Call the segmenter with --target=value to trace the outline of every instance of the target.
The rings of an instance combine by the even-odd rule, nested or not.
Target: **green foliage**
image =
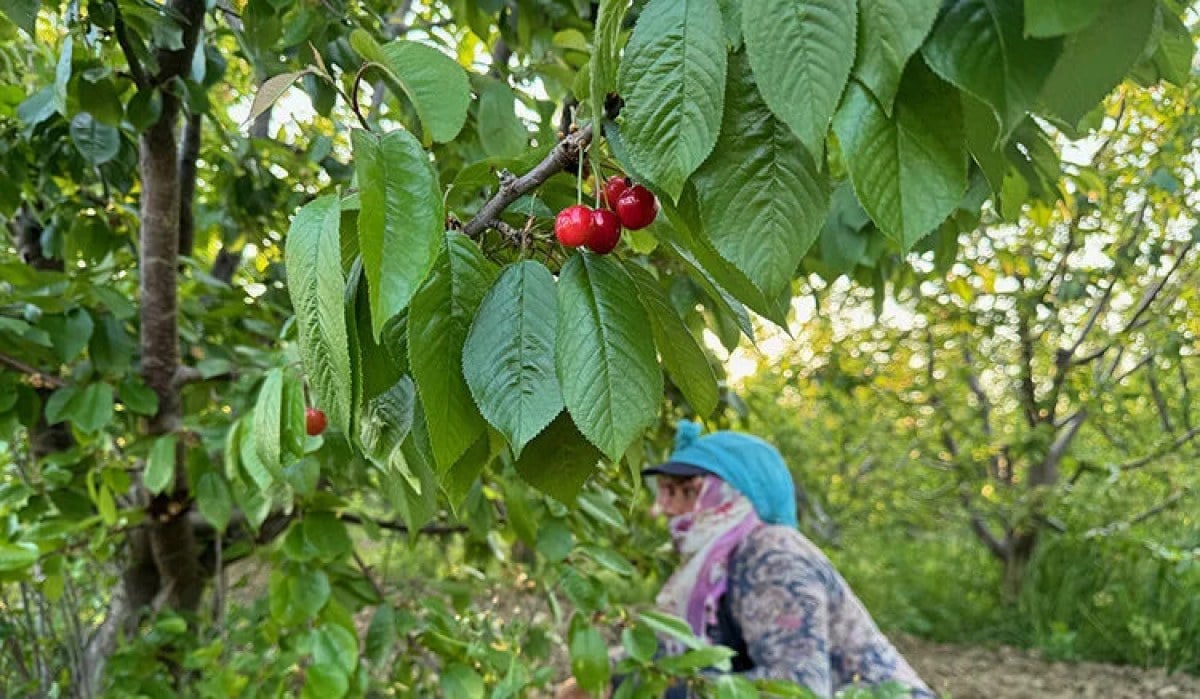
[[[849,277],[878,310],[928,284],[934,299],[919,309],[942,343],[981,327],[1012,337],[997,315],[1052,303],[1026,295],[1019,306],[972,307],[1012,278],[1047,269],[1048,243],[1104,206],[1108,219],[1140,205],[1116,194],[1145,179],[1153,221],[1182,220],[1187,186],[1185,106],[1195,97],[1159,82],[1188,83],[1194,45],[1173,4],[958,0],[954,2],[715,0],[573,3],[531,0],[322,7],[256,0],[210,11],[201,3],[89,3],[81,12],[14,0],[0,4],[0,218],[11,241],[0,247],[0,517],[0,575],[11,614],[0,675],[17,677],[13,694],[364,696],[381,688],[420,695],[511,697],[546,690],[556,677],[551,645],[560,641],[581,683],[598,688],[608,675],[606,629],[624,623],[639,693],[656,693],[676,677],[717,696],[752,696],[749,682],[707,679],[701,668],[722,662],[724,651],[701,646],[675,621],[625,608],[646,601],[669,565],[636,472],[670,450],[670,424],[687,415],[724,427],[744,411],[707,342],[714,335],[729,349],[761,332],[752,313],[786,328],[795,295]],[[1129,454],[1169,451],[1185,415],[1167,412],[1173,429],[1155,431],[1150,405],[1184,405],[1184,388],[1163,378],[1190,358],[1191,328],[1177,311],[1147,314],[1134,346],[1163,348],[1131,398],[1120,384],[1074,379],[1062,385],[1062,401],[1139,417],[1119,432]],[[659,196],[660,218],[606,256],[561,248],[551,233],[556,211],[597,195],[595,184],[626,173]],[[1115,268],[1075,267],[1048,291],[1068,324],[1114,280],[1135,300],[1146,279],[1188,256],[1183,234],[1156,235],[1127,248],[1099,241]],[[1175,146],[1147,149],[1154,163],[1063,164],[1058,133],[1108,139],[1126,107],[1168,130]],[[1173,598],[1109,632],[1151,661],[1188,667],[1192,629],[1165,620],[1196,611]],[[130,632],[94,688],[80,659],[109,610],[122,613],[116,585],[140,585],[161,614],[117,620]],[[1060,515],[1060,492],[983,497],[990,522]],[[1050,449],[1053,426],[1020,427],[1020,405],[995,408],[1017,435],[1004,444],[1024,468]],[[1118,587],[1081,576],[1078,589],[1056,581],[1052,553],[1040,552],[1029,610],[1060,588],[1078,596]],[[996,213],[1029,235],[1023,246],[957,239]],[[499,615],[480,605],[502,575],[540,612]],[[1025,626],[1065,647],[1095,607]],[[926,618],[929,634],[952,626],[896,586],[897,624]],[[1112,465],[1089,428],[1061,469]],[[693,651],[663,665],[652,656],[653,632],[686,638]],[[861,414],[929,421],[924,406],[852,405]],[[225,587],[247,557],[265,565],[266,579]],[[837,491],[839,511],[872,516],[874,500]],[[988,460],[1000,446],[973,431],[953,435]],[[330,425],[320,435],[306,435],[305,407],[322,409]],[[963,342],[1000,365],[1011,358],[988,339]],[[971,407],[963,397],[943,402],[958,427]],[[931,585],[924,591],[950,611],[963,603]],[[820,350],[868,341],[829,335]],[[885,429],[884,454],[906,441]],[[1153,506],[1134,494],[1111,507]],[[354,620],[371,618],[361,645]],[[1130,106],[1102,102],[1115,89]]]

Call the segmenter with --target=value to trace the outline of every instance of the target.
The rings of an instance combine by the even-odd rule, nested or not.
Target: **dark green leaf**
[[[359,424],[360,438],[364,453],[370,458],[378,463],[386,463],[395,449],[399,447],[410,431],[412,424],[415,395],[415,390],[411,380],[405,375],[390,390],[372,399],[364,410]]]
[[[564,503],[571,503],[596,467],[602,455],[579,431],[568,413],[564,411],[537,437],[527,445],[516,464],[517,471],[528,483]]]
[[[892,104],[908,60],[920,47],[930,30],[942,4],[939,0],[859,0],[859,25],[858,51],[853,73],[876,97],[887,113],[891,114]]]
[[[569,638],[569,645],[572,673],[582,688],[594,692],[600,692],[608,682],[610,672],[606,646],[603,638],[596,629],[587,624],[585,617],[581,614],[577,614],[572,620]]]
[[[671,304],[664,290],[648,271],[631,262],[625,265],[637,287],[639,297],[648,314],[655,343],[664,366],[673,383],[680,388],[688,402],[699,416],[708,416],[715,410],[719,397],[717,380],[706,354]]]
[[[625,0],[602,0],[599,4],[593,39],[593,47],[589,65],[590,75],[590,96],[592,113],[597,116],[603,113],[603,106],[606,96],[618,90],[618,60],[620,49],[621,28],[629,7]]]
[[[1184,86],[1188,82],[1196,46],[1189,29],[1174,12],[1163,11],[1163,30],[1158,47],[1153,56],[1153,63],[1161,77],[1179,86]]]
[[[559,315],[557,337],[557,368],[566,407],[583,434],[613,461],[619,459],[631,442],[657,417],[663,389],[662,376],[657,363],[652,336],[644,331],[650,322],[637,298],[630,275],[616,262],[606,257],[582,253],[571,258],[561,269],[558,286]]]
[[[158,406],[158,397],[153,390],[134,377],[127,377],[122,383],[119,390],[119,396],[122,403],[131,411],[140,415],[151,416],[157,412]]]
[[[26,32],[31,39],[36,39],[35,33],[36,19],[40,5],[40,0],[0,0],[0,9],[9,19],[12,23]]]
[[[717,147],[693,177],[705,233],[717,251],[739,269],[770,298],[788,287],[802,258],[817,238],[830,199],[825,178],[786,123],[777,119],[760,96],[744,54],[734,54],[730,60],[725,112]]]
[[[465,121],[470,102],[470,87],[466,72],[452,59],[430,46],[413,41],[397,40],[382,46],[377,45],[367,32],[360,29],[351,33],[350,42],[359,55],[384,67],[389,86],[397,94],[407,95],[414,105],[423,129],[433,141],[443,143],[451,141],[460,131]]]
[[[341,270],[339,234],[340,208],[336,195],[327,195],[311,202],[297,212],[288,233],[286,247],[287,284],[299,328],[301,355],[314,398],[313,404],[325,412],[333,426],[345,432],[349,430],[351,403],[350,379],[351,375],[346,324],[343,306],[344,281]]]
[[[517,117],[515,109],[515,94],[507,84],[494,79],[484,79],[479,96],[477,125],[480,142],[487,154],[492,157],[512,157],[522,154],[528,146],[529,134],[523,122]]]
[[[301,695],[301,699],[339,699],[347,694],[349,687],[349,678],[347,672],[340,667],[329,664],[313,664],[306,669],[305,682]]]
[[[372,617],[366,632],[364,654],[373,666],[383,666],[390,656],[397,637],[397,633],[394,610],[391,603],[386,602],[379,605]]]
[[[449,666],[441,675],[439,682],[443,695],[448,699],[482,699],[485,695],[485,687],[482,678],[474,670],[460,663],[456,663]]]
[[[914,62],[904,78],[891,120],[870,93],[857,84],[851,85],[844,104],[835,120],[835,128],[843,148],[851,180],[858,198],[881,230],[906,250],[931,231],[956,207],[967,187],[966,160],[960,106],[957,94],[934,76],[920,62]]]
[[[348,673],[353,672],[358,663],[358,641],[354,633],[339,624],[326,622],[316,629],[313,638],[313,657],[316,665],[332,665],[340,667]]]
[[[94,329],[94,324],[91,316],[84,308],[76,308],[60,316],[45,316],[39,324],[49,335],[60,360],[64,362],[69,362],[79,355],[90,339]]]
[[[84,158],[94,165],[99,165],[107,162],[116,156],[120,147],[120,133],[116,127],[103,123],[95,118],[89,112],[80,112],[71,120],[70,131],[71,137],[77,149]]]
[[[330,597],[331,589],[327,575],[323,570],[310,568],[300,568],[287,575],[285,587],[287,598],[288,606],[292,612],[290,619],[297,621],[305,620],[313,617],[323,608]]]
[[[75,427],[85,433],[94,433],[102,429],[111,421],[113,412],[113,392],[112,387],[105,383],[92,383],[75,395],[67,408],[67,418],[71,420]]]
[[[930,67],[945,80],[982,100],[993,109],[1001,126],[1001,134],[1006,137],[1024,117],[1036,98],[1060,53],[1062,41],[1055,39],[1037,39],[1023,36],[1023,14],[1020,3],[1010,0],[959,0],[936,23],[932,36],[924,45],[923,52]]]
[[[726,672],[730,669],[730,659],[734,654],[733,650],[725,646],[713,645],[690,650],[680,655],[665,658],[658,662],[658,666],[663,669],[675,673],[712,668]]]
[[[1104,16],[1102,12],[1105,8],[1104,0],[1024,0],[1025,19],[1024,24],[1025,34],[1041,38],[1073,33],[1086,27],[1099,16]],[[1119,15],[1119,8],[1109,8],[1116,9]]]
[[[210,471],[202,474],[197,481],[196,490],[196,500],[199,511],[219,532],[224,532],[230,519],[232,510],[232,502],[229,490],[223,478],[216,472]]]
[[[156,439],[148,455],[143,476],[143,484],[151,493],[156,494],[163,492],[173,481],[175,476],[177,445],[177,438],[173,435],[168,435]]]
[[[127,118],[137,131],[142,131],[158,121],[162,111],[162,99],[161,90],[154,88],[147,88],[136,93],[130,100],[126,108],[126,114]]]
[[[850,74],[855,58],[857,10],[855,0],[745,0],[742,13],[746,48],[754,74],[767,105],[781,119],[790,126],[812,155],[822,154],[829,124]]]
[[[557,303],[554,278],[541,263],[526,261],[508,267],[483,300],[472,325],[462,352],[463,371],[472,395],[484,417],[503,434],[518,457],[525,445],[547,426],[563,408],[562,392],[555,371],[555,328],[557,320]]]
[[[569,529],[558,521],[554,520],[543,524],[537,533],[537,540],[536,545],[537,551],[551,563],[556,563],[564,560],[570,553],[575,544],[574,537]]]
[[[463,349],[473,317],[496,274],[495,266],[485,258],[477,245],[460,233],[446,233],[444,244],[425,283],[413,299],[408,321],[408,346],[409,358],[422,406],[428,418],[429,435],[436,464],[443,469],[450,467],[485,429],[486,425],[473,400],[463,374]]]
[[[328,559],[337,559],[350,552],[353,547],[344,523],[331,512],[310,512],[305,515],[303,522],[303,531],[305,539],[313,546],[316,554]]]
[[[39,555],[39,550],[36,544],[29,542],[0,542],[0,571],[5,573],[23,570],[37,562]]]
[[[358,218],[359,239],[364,271],[368,281],[373,334],[377,340],[388,320],[405,309],[432,267],[442,240],[444,222],[441,197],[436,175],[425,152],[410,132],[398,130],[379,136],[360,129],[352,131],[353,151],[362,205]]]
[[[268,372],[263,382],[254,410],[253,428],[257,455],[265,467],[275,476],[281,475],[282,461],[282,448],[283,374],[281,369],[276,368]]]
[[[619,73],[620,93],[624,100],[622,136],[636,170],[674,199],[678,198],[688,178],[710,153],[717,139],[724,100],[726,56],[722,19],[716,0],[651,0],[642,10],[620,63]]]
[[[1066,37],[1061,56],[1042,88],[1039,101],[1055,115],[1073,127],[1119,83],[1143,54],[1152,33],[1159,24],[1160,6],[1158,0],[1109,0],[1099,18],[1084,29]]]

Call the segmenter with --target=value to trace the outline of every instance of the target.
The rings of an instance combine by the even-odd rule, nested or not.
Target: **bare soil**
[[[1168,676],[1163,670],[1085,662],[1077,663],[1052,662],[1038,656],[1036,652],[1001,646],[989,647],[940,644],[908,636],[895,636],[893,641],[926,682],[939,694],[949,699],[1062,699],[1069,698],[1150,699],[1161,697],[1189,699],[1200,697],[1200,677],[1178,674]]]

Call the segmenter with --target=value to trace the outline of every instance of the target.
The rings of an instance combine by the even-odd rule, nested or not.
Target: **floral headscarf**
[[[742,540],[762,524],[752,503],[735,488],[716,476],[703,476],[703,483],[692,511],[672,518],[670,522],[670,533],[676,549],[683,558],[682,565],[667,581],[655,601],[660,610],[685,619],[697,636],[708,640],[707,629],[716,622],[717,604],[728,587],[728,561],[733,551]],[[667,649],[670,654],[682,653],[683,648],[668,640]]]

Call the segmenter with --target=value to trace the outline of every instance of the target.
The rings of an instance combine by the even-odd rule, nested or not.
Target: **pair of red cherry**
[[[651,224],[657,216],[658,205],[654,195],[641,185],[633,185],[626,176],[610,178],[603,187],[602,202],[609,208],[593,209],[584,205],[577,205],[566,208],[557,215],[554,228],[556,237],[561,244],[567,247],[585,246],[597,254],[606,254],[612,251],[619,242],[622,227],[632,230],[639,230]]]

